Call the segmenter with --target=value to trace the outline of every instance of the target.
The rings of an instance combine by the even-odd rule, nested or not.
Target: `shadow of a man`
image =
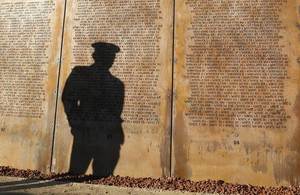
[[[101,177],[105,177],[112,175],[119,158],[120,147],[124,141],[124,136],[122,128],[122,122],[121,115],[123,107],[124,97],[124,85],[120,80],[111,74],[109,70],[112,66],[116,57],[116,53],[120,51],[119,47],[110,43],[98,42],[91,45],[95,49],[92,56],[95,62],[90,66],[76,66],[72,71],[66,82],[62,96],[62,100],[73,137],[73,144],[71,156],[69,172],[73,174],[84,174],[92,160],[93,174]]]

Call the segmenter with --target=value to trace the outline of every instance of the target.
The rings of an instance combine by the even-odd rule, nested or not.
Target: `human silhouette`
[[[76,66],[72,71],[66,82],[62,96],[62,100],[73,137],[73,144],[71,156],[69,172],[73,174],[84,174],[92,160],[93,175],[102,177],[106,177],[113,174],[114,169],[118,161],[119,157],[120,148],[124,141],[124,136],[121,123],[122,123],[121,115],[123,107],[124,95],[124,85],[120,80],[111,74],[109,70],[112,66],[116,57],[116,53],[120,51],[119,47],[110,43],[98,42],[91,45],[95,50],[92,56],[94,60],[94,64],[87,66]]]

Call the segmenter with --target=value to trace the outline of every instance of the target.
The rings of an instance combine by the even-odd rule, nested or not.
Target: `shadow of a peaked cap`
[[[91,45],[95,50],[95,52],[100,53],[116,53],[120,52],[120,48],[116,45],[111,43],[101,42],[96,42]]]

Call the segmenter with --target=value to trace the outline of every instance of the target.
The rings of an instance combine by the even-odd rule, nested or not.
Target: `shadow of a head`
[[[92,46],[94,48],[94,52],[92,55],[93,58],[95,62],[94,65],[102,69],[106,69],[106,70],[110,69],[114,62],[116,55],[120,50],[120,49],[118,46],[111,43],[99,42],[95,42],[97,43],[93,43]]]

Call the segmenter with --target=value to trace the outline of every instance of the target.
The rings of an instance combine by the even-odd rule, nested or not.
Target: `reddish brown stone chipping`
[[[34,170],[20,170],[8,167],[0,167],[0,176],[7,176],[27,178],[33,179],[48,180],[52,180],[68,182],[81,182],[91,184],[99,184],[104,185],[124,187],[141,188],[157,189],[168,190],[176,190],[192,192],[216,193],[225,194],[243,194],[247,195],[252,194],[262,194],[277,195],[286,194],[284,195],[300,194],[300,186],[280,187],[265,187],[248,185],[234,184],[227,183],[221,180],[215,181],[214,180],[200,181],[196,182],[185,179],[169,177],[160,178],[156,179],[152,178],[136,178],[116,176],[112,176],[105,178],[98,178],[94,176],[90,175],[75,176],[67,173],[57,174],[53,173],[49,175],[43,174],[41,172]]]

